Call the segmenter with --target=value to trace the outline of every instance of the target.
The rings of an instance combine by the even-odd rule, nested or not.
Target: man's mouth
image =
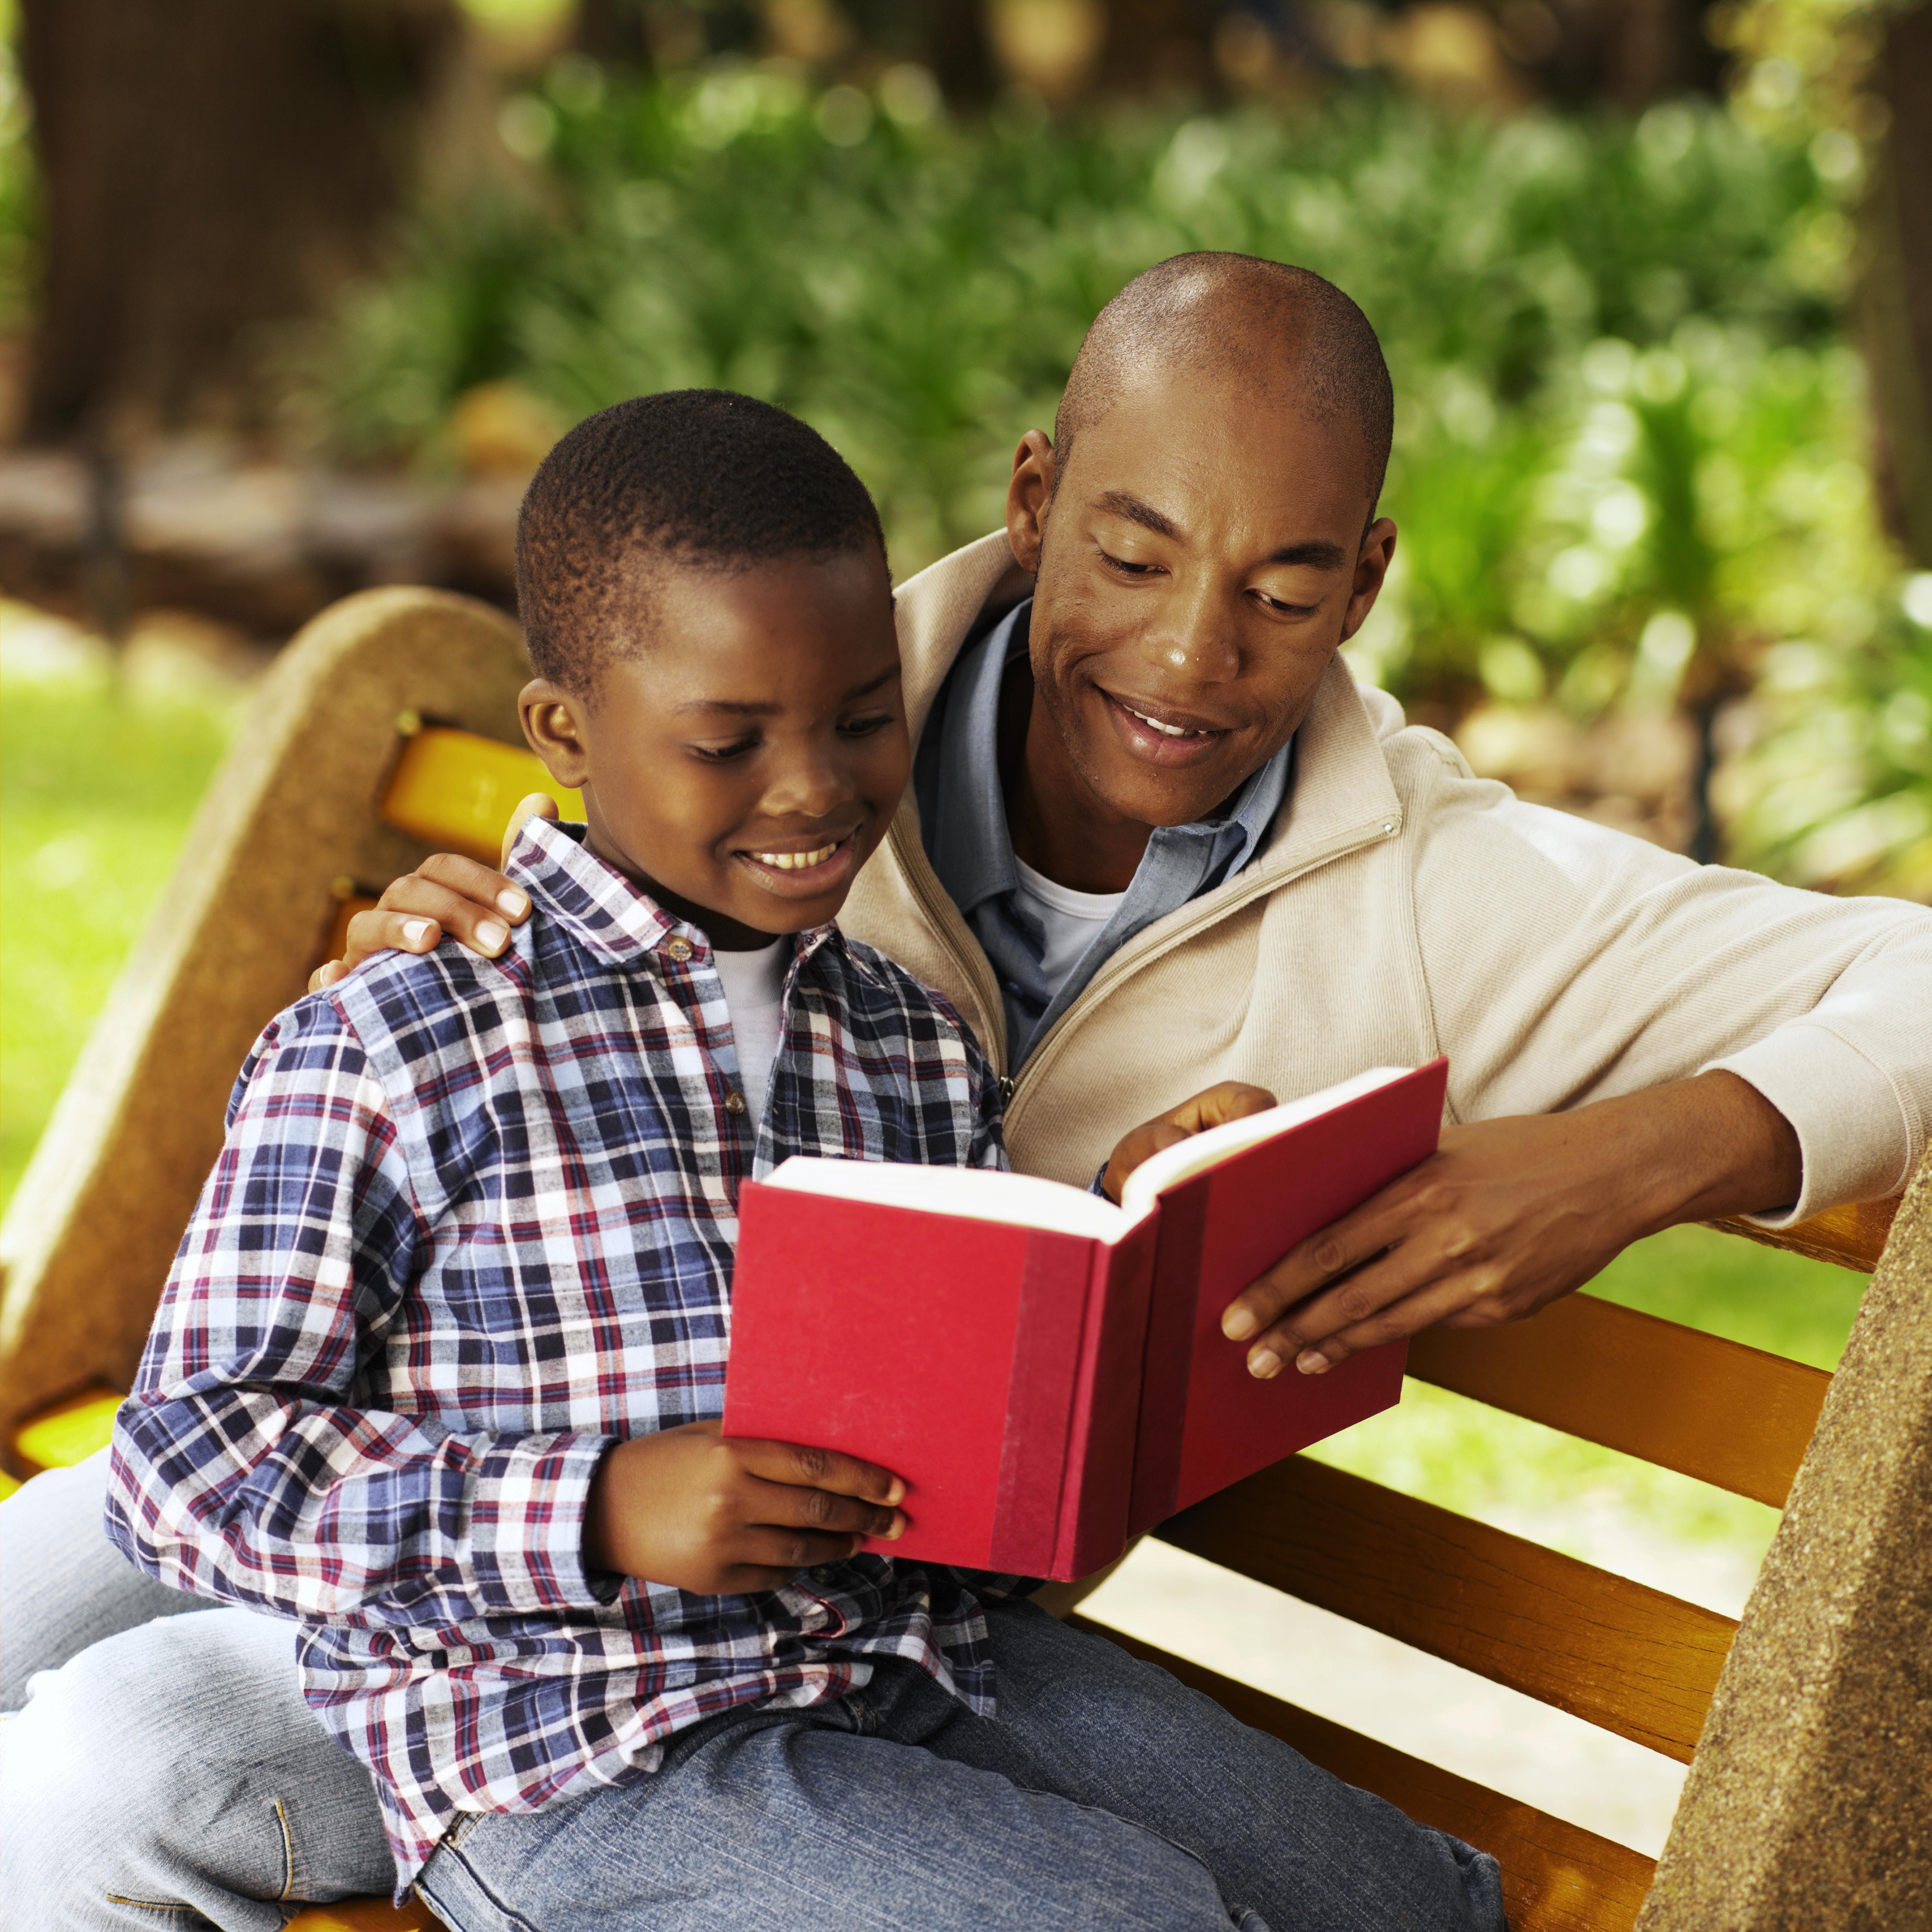
[[[1118,736],[1129,754],[1144,762],[1166,766],[1188,766],[1210,759],[1232,733],[1230,728],[1219,727],[1141,701],[1132,703],[1102,689],[1101,692]]]

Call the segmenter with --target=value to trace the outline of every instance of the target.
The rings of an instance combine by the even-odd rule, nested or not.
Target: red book
[[[833,1448],[880,1464],[905,1479],[908,1529],[897,1543],[868,1546],[908,1558],[1065,1580],[1090,1574],[1166,1516],[1398,1400],[1406,1346],[1398,1342],[1356,1355],[1323,1375],[1256,1381],[1219,1325],[1226,1304],[1304,1237],[1331,1222],[1435,1150],[1448,1065],[1377,1070],[1299,1101],[1205,1132],[1150,1158],[1128,1180],[1122,1205],[1036,1176],[796,1156],[742,1191],[724,1432]]]

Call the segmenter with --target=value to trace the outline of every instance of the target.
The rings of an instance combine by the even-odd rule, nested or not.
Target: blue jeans
[[[1246,1926],[1250,1932],[1503,1927],[1495,1863],[1335,1779],[1156,1670],[1022,1604],[992,1612],[1001,1714],[976,1719],[908,1666],[892,1664],[840,1703],[805,1711],[730,1713],[680,1736],[658,1774],[532,1813],[464,1819],[424,1870],[424,1894],[457,1932],[592,1932],[592,1928],[920,1928]],[[14,1714],[0,1724],[0,1852],[10,1924],[47,1932],[140,1928],[276,1932],[297,1904],[388,1889],[392,1870],[368,1776],[334,1744],[299,1696],[288,1625],[244,1610],[200,1609],[142,1578],[100,1536],[101,1469],[89,1467],[34,1482],[0,1508],[0,1650]]]
[[[811,1928],[948,1932],[1092,1928],[1096,1931],[1436,1932],[1504,1925],[1496,1862],[1334,1778],[1156,1668],[1022,1601],[989,1611],[1000,1710],[996,1719],[976,1718],[912,1666],[892,1659],[841,1702],[805,1710],[724,1714],[679,1737],[656,1774],[524,1814],[494,1814],[462,1821],[425,1868],[419,1890],[454,1932],[586,1932],[590,1927],[686,1932]]]

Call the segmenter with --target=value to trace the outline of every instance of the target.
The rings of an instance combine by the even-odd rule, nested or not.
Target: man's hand
[[[1802,1169],[1796,1136],[1784,1118],[1744,1081],[1718,1072],[1553,1115],[1502,1118],[1444,1131],[1439,1151],[1348,1215],[1302,1242],[1224,1311],[1222,1330],[1234,1342],[1247,1342],[1250,1372],[1265,1379],[1292,1363],[1304,1373],[1318,1373],[1358,1351],[1436,1325],[1484,1328],[1525,1317],[1589,1280],[1631,1241],[1678,1222],[1773,1209],[1798,1197]]]
[[[1189,1099],[1168,1113],[1131,1130],[1116,1144],[1101,1184],[1107,1197],[1118,1204],[1127,1175],[1151,1155],[1208,1128],[1265,1110],[1276,1104],[1274,1096],[1262,1088],[1237,1082],[1224,1082]]]
[[[473,860],[448,854],[436,854],[425,860],[415,872],[392,882],[374,908],[356,914],[349,924],[345,956],[316,968],[308,985],[313,993],[334,983],[373,954],[388,949],[423,954],[434,949],[446,933],[483,956],[494,958],[508,944],[510,928],[529,917],[528,896],[501,873]],[[502,856],[505,863],[522,826],[532,817],[558,818],[556,801],[541,793],[525,796],[514,809],[502,840]]]
[[[604,1456],[591,1486],[584,1544],[586,1565],[704,1595],[744,1593],[782,1587],[801,1569],[850,1557],[866,1537],[891,1540],[902,1534],[907,1520],[895,1506],[904,1495],[904,1484],[886,1471],[840,1454],[778,1442],[723,1438],[717,1422],[692,1424],[624,1441]]]

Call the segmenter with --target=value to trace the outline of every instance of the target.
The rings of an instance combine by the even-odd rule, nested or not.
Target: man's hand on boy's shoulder
[[[707,1421],[627,1439],[605,1454],[592,1482],[583,1544],[586,1567],[710,1596],[780,1588],[804,1568],[850,1557],[866,1538],[892,1540],[904,1532],[903,1483],[890,1472],[838,1452],[766,1441],[722,1438],[719,1424]]]
[[[392,881],[375,907],[355,915],[349,924],[344,958],[326,962],[310,976],[308,989],[313,993],[333,984],[373,955],[390,949],[425,954],[448,935],[485,958],[496,958],[508,944],[510,928],[527,919],[531,908],[528,896],[502,873],[472,860],[440,852],[425,859],[416,872]],[[555,820],[560,814],[554,800],[538,793],[520,800],[511,815],[502,841],[501,862],[505,865],[523,826],[533,816]]]

